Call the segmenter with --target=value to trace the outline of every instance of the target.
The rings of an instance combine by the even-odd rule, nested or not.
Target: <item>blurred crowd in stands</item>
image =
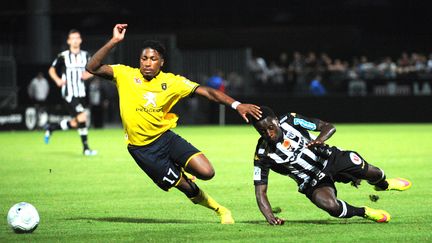
[[[426,95],[431,95],[430,82],[413,83],[408,85],[406,81],[428,80],[432,80],[432,53],[428,56],[421,53],[409,53],[405,52],[401,53],[399,57],[395,58],[388,56],[375,60],[371,60],[366,56],[354,57],[349,61],[334,57],[326,53],[322,53],[318,54],[314,52],[302,53],[295,51],[291,57],[286,53],[281,53],[278,60],[266,60],[261,57],[254,57],[249,61],[248,66],[254,85],[256,91],[262,92],[266,91],[274,93],[279,93],[283,92],[295,95],[325,95],[330,94],[365,95],[369,92],[374,92],[374,94],[393,94],[400,95],[417,94],[421,91]],[[372,82],[376,85],[372,91],[370,87],[366,87]]]

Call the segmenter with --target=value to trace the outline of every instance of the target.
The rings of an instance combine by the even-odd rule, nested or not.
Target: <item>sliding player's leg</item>
[[[325,182],[325,179],[320,186],[319,184],[310,194],[307,194],[310,200],[318,207],[322,209],[334,217],[341,218],[350,218],[356,216],[361,217],[372,220],[376,222],[388,222],[391,218],[389,213],[383,210],[368,208],[370,207],[358,207],[351,205],[344,201],[337,198],[336,194],[337,194],[336,188],[334,187],[334,183],[330,182],[331,181]]]
[[[386,179],[385,171],[370,164],[365,178],[368,182],[369,184],[374,185],[375,190],[380,191],[387,191],[392,190],[403,191],[409,189],[412,185],[411,181],[408,180],[403,178],[394,178]]]

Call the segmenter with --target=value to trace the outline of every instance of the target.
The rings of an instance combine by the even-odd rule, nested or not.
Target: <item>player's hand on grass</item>
[[[281,219],[277,217],[272,217],[274,218],[267,219],[268,223],[271,225],[283,225],[285,221],[284,219]]]
[[[254,118],[258,120],[260,117],[261,119],[261,113],[262,113],[259,107],[260,106],[258,106],[251,104],[242,104],[238,105],[236,109],[237,109],[238,113],[242,116],[245,121],[249,123],[249,119],[247,117],[248,114],[252,116]]]

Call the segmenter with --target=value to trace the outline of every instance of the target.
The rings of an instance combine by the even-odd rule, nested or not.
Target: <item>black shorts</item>
[[[369,165],[357,152],[351,151],[342,151],[333,146],[331,155],[328,160],[328,164],[326,168],[322,173],[322,178],[316,179],[310,187],[305,190],[306,195],[310,200],[314,190],[321,187],[328,186],[334,188],[336,197],[337,195],[337,191],[334,182],[340,182],[345,183],[354,182],[359,179],[364,179],[368,170]]]
[[[166,191],[177,184],[181,176],[181,167],[186,167],[187,164],[194,155],[201,153],[198,149],[181,137],[173,132],[168,130],[157,139],[148,145],[142,146],[138,146],[128,145],[128,151],[143,171],[162,189]]]
[[[357,152],[353,151],[342,151],[334,147],[333,148],[333,152],[329,159],[329,167],[327,171],[326,169],[326,174],[330,175],[334,181],[344,183],[353,182],[359,179],[364,179],[368,170],[369,165]]]
[[[86,102],[85,98],[79,98],[73,97],[71,101],[72,102],[69,102],[65,101],[69,113],[72,117],[76,117],[79,114],[85,111],[86,106]]]
[[[337,190],[334,183],[333,179],[329,176],[324,176],[322,179],[318,180],[317,180],[316,184],[306,189],[304,193],[311,201],[312,199],[312,195],[315,190],[322,187],[330,187],[334,189],[336,197],[337,195]]]

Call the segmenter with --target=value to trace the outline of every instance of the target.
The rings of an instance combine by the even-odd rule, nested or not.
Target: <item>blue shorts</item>
[[[187,164],[194,155],[201,153],[198,149],[181,137],[173,132],[168,130],[157,139],[150,144],[149,145],[141,146],[128,145],[128,151],[143,171],[163,190],[167,191],[178,183],[181,177],[181,168],[186,166]]]

